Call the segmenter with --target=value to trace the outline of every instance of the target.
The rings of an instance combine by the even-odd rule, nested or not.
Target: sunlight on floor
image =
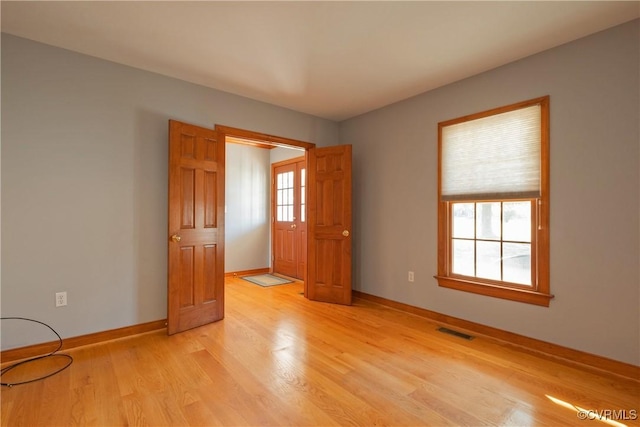
[[[548,395],[544,395],[553,402],[568,409],[576,411],[577,420],[597,420],[610,425],[618,427],[627,427],[627,425],[614,420],[609,417],[613,416],[625,419],[635,419],[636,415],[636,411],[627,411],[621,410],[617,411],[608,409],[604,410],[588,410]]]
[[[501,425],[510,426],[533,427],[537,425],[535,418],[531,415],[531,408],[524,408],[520,407],[514,409],[509,413],[508,418],[502,420]]]

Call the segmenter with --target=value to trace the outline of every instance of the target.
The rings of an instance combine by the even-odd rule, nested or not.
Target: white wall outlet
[[[413,271],[409,271],[408,274],[408,281],[410,282],[414,282],[415,276],[414,277],[414,273]]]
[[[55,294],[56,300],[56,307],[66,306],[67,304],[67,292],[58,292]]]

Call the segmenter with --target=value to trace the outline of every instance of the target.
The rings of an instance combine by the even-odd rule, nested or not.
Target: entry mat
[[[292,281],[287,279],[276,276],[269,274],[259,274],[261,275],[245,276],[241,278],[248,281],[261,286],[266,287],[280,285],[288,283],[292,283]]]

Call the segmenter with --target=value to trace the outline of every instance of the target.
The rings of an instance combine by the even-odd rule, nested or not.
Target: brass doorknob
[[[293,229],[297,228],[297,225],[296,224],[293,224],[289,227]]]
[[[176,243],[181,241],[181,236],[180,236],[176,234],[175,234],[171,236],[171,240]]]
[[[344,230],[342,233],[343,236],[348,237],[350,233],[349,232],[348,230]]]

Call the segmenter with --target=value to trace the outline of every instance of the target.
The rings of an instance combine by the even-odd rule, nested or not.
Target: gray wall
[[[267,268],[270,264],[269,260],[270,252],[270,175],[270,150],[241,144],[226,144],[225,219],[225,272],[233,272]]]
[[[354,226],[355,288],[363,292],[629,363],[640,364],[640,215],[640,150],[639,21],[632,22],[559,47],[341,123],[340,130],[341,142],[354,144]],[[551,290],[555,297],[548,308],[492,298],[439,287],[433,277],[437,270],[437,122],[544,95],[551,96]],[[415,283],[407,282],[407,270],[415,270]]]
[[[288,160],[293,158],[300,157],[305,155],[305,151],[303,150],[285,148],[279,147],[275,147],[277,148],[272,149],[270,155],[270,159],[271,163],[276,163],[281,161]],[[335,143],[328,145],[337,145],[339,141],[335,141]]]
[[[220,124],[325,145],[334,145],[338,139],[338,125],[333,122],[162,76],[3,34],[2,39],[2,150],[1,177],[2,211],[1,308],[3,316],[22,316],[48,322],[66,338],[166,318],[167,139],[168,119],[175,119],[206,127]],[[54,339],[51,335],[8,331],[3,322],[2,349]],[[68,307],[54,308],[54,293],[68,291]]]

